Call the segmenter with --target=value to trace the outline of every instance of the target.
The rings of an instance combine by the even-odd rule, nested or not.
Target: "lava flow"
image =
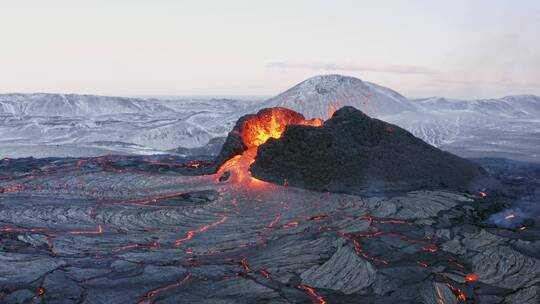
[[[250,186],[254,187],[268,183],[253,178],[249,172],[250,165],[255,161],[255,157],[257,153],[257,148],[271,138],[280,138],[288,125],[322,126],[323,120],[317,118],[308,120],[301,114],[291,110],[283,108],[270,108],[262,110],[255,115],[247,116],[233,132],[239,135],[242,142],[246,149],[243,153],[230,159],[222,165],[218,171],[218,176],[222,176],[228,170],[231,174],[231,181],[242,186]]]
[[[314,303],[323,304],[327,304],[327,301],[315,291],[315,289],[309,286],[305,285],[299,285],[296,287],[303,290],[314,299],[311,301]]]
[[[205,225],[195,230],[189,231],[187,232],[186,236],[182,238],[175,241],[175,245],[178,247],[179,246],[184,242],[190,240],[196,235],[209,229],[210,228],[217,226],[225,222],[228,218],[227,216],[222,216],[218,221]]]

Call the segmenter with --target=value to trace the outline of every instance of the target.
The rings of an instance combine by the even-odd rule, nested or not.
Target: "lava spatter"
[[[464,283],[474,282],[478,281],[479,278],[477,274],[471,273],[469,274],[467,274],[464,280]]]

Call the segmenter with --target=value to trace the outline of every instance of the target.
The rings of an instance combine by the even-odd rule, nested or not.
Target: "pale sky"
[[[309,77],[320,74],[338,73],[353,76],[389,87],[409,97],[441,96],[459,98],[486,98],[517,94],[540,94],[540,0],[424,0],[319,1],[313,0],[229,1],[132,0],[0,0],[0,93],[15,92],[47,92],[134,96],[141,95],[274,95]]]

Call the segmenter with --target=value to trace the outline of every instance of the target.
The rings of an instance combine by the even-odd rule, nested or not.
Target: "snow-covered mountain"
[[[346,105],[356,107],[371,116],[378,117],[385,115],[395,114],[414,109],[410,102],[405,97],[390,89],[352,77],[337,75],[323,75],[310,78],[300,83],[288,90],[268,100],[264,105],[266,107],[274,107],[278,106],[292,109],[301,113],[308,118],[319,118],[328,119],[334,111]]]
[[[217,146],[214,141],[205,147],[211,139],[223,137],[230,131],[239,117],[266,107],[283,106],[297,111],[309,118],[318,117],[326,118],[343,105],[351,105],[373,116],[399,125],[431,144],[466,157],[497,156],[540,161],[540,97],[528,95],[502,97],[497,99],[463,100],[443,98],[409,99],[390,89],[352,77],[336,75],[324,75],[310,78],[282,93],[265,101],[246,101],[226,99],[197,99],[167,100],[76,95],[46,94],[0,94],[0,156],[18,157],[23,156],[62,156],[95,155],[110,153],[163,153],[183,151],[189,154],[186,149],[197,148],[193,151],[214,151]]]

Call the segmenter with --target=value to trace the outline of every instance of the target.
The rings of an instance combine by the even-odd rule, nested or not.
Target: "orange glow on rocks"
[[[447,285],[449,288],[454,294],[459,302],[466,302],[467,300],[467,298],[464,292],[460,289],[456,287],[449,283],[447,283]]]
[[[477,274],[472,273],[467,275],[466,276],[464,281],[465,283],[478,281],[479,278]]]
[[[267,187],[271,187],[272,184],[262,181],[251,176],[249,172],[249,168],[251,164],[255,161],[255,157],[257,152],[256,148],[252,148],[245,151],[242,155],[238,155],[232,158],[223,164],[220,168],[217,174],[218,178],[226,172],[229,171],[231,175],[229,181],[235,184],[239,184],[244,187],[248,187],[251,189],[261,189]]]
[[[45,295],[46,291],[47,290],[43,287],[39,287],[37,290],[36,294],[31,298],[34,299],[34,300]]]

